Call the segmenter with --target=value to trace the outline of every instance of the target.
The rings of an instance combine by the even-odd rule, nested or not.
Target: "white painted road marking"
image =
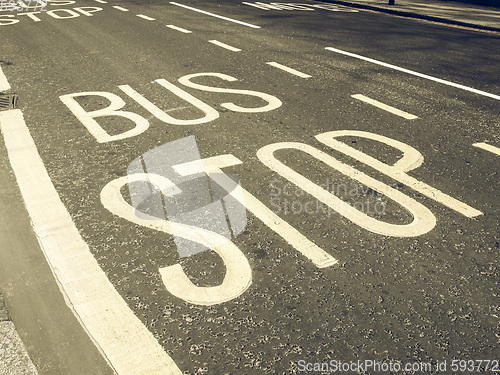
[[[148,375],[152,374],[177,375],[182,373],[170,357],[165,352],[153,336],[133,313],[105,275],[80,235],[51,181],[30,134],[20,110],[0,111],[0,128],[3,135],[11,165],[31,219],[33,228],[41,247],[68,305],[103,355],[119,375]]]
[[[125,12],[129,11],[129,10],[120,6],[114,6],[112,7],[121,11]]]
[[[204,116],[200,118],[187,120],[177,119],[169,115],[155,105],[128,85],[122,85],[118,86],[121,90],[146,109],[157,118],[165,123],[177,125],[193,125],[205,123],[215,120],[219,117],[219,113],[207,104],[169,82],[164,79],[158,79],[154,81],[166,88],[204,113]]]
[[[276,62],[267,62],[267,64],[287,72],[293,74],[302,78],[308,78],[313,77],[309,75],[301,72],[289,67],[283,65]]]
[[[499,155],[500,155],[500,148],[490,145],[486,143],[474,143],[473,146],[476,147],[483,149],[496,154]]]
[[[187,75],[177,79],[180,83],[186,86],[204,91],[222,93],[232,93],[242,95],[248,95],[258,97],[267,102],[268,104],[262,107],[252,108],[242,107],[231,102],[225,103],[221,103],[221,106],[232,111],[239,112],[253,113],[270,111],[278,108],[283,104],[280,100],[274,96],[264,93],[250,90],[230,89],[221,88],[203,85],[192,82],[191,79],[202,76],[209,76],[216,77],[229,82],[234,82],[238,79],[228,75],[219,73],[196,73],[194,74]]]
[[[11,87],[6,78],[6,77],[3,72],[1,66],[0,67],[0,92],[9,90]]]
[[[179,27],[178,27],[174,25],[165,25],[168,27],[175,30],[179,31],[183,33],[192,33],[192,31]]]
[[[203,287],[195,285],[184,272],[180,264],[176,264],[159,268],[159,272],[166,288],[173,295],[187,302],[200,305],[211,305],[223,303],[238,297],[246,291],[251,284],[252,278],[252,270],[245,256],[235,244],[225,237],[217,233],[201,228],[168,220],[155,218],[140,218],[136,213],[136,209],[123,198],[121,188],[127,184],[139,181],[147,181],[158,187],[168,185],[172,187],[176,187],[171,181],[162,176],[148,173],[138,173],[115,179],[107,184],[101,191],[101,201],[104,207],[114,214],[136,224],[202,244],[217,253],[223,261],[226,269],[226,273],[223,282],[217,286]]]
[[[154,21],[155,19],[142,14],[137,14],[137,17],[143,18],[143,19],[151,21]]]
[[[268,4],[260,2],[251,3],[247,2],[241,2],[243,4],[251,6],[268,11],[271,10],[289,10],[312,11],[316,10],[309,7],[311,7],[333,11],[340,12],[351,12],[356,13],[360,11],[351,9],[345,7],[329,4],[312,4],[290,3],[272,3]]]
[[[482,212],[416,179],[406,173],[422,165],[423,161],[423,157],[419,151],[408,145],[397,140],[373,133],[363,131],[349,130],[341,130],[323,133],[315,136],[320,142],[365,164],[390,177],[402,183],[424,195],[460,213],[465,216],[470,218],[482,215]],[[403,152],[403,157],[391,166],[367,154],[352,147],[341,141],[337,140],[338,137],[344,137],[351,136],[365,138],[377,141],[393,147]]]
[[[383,66],[406,73],[413,75],[443,84],[461,89],[481,95],[489,97],[500,101],[500,96],[479,90],[473,88],[434,77],[390,64],[386,63],[373,59],[359,55],[334,48],[330,47],[326,47],[325,49],[352,57]]]
[[[128,111],[121,111],[120,109],[125,106],[124,100],[115,94],[107,92],[84,92],[80,93],[68,94],[60,96],[60,99],[77,118],[88,130],[96,139],[100,143],[114,141],[123,139],[141,134],[149,128],[149,121],[143,117],[136,113]],[[134,128],[118,134],[111,135],[104,130],[94,118],[104,116],[117,116],[126,118],[130,120],[135,124]],[[110,103],[108,107],[93,111],[87,112],[74,98],[79,96],[99,96],[107,98]]]
[[[222,16],[212,13],[195,8],[181,4],[175,2],[171,2],[169,3],[178,6],[204,14],[214,17],[239,24],[249,27],[254,28],[260,28],[260,26],[258,26],[226,17]]]
[[[230,50],[234,52],[240,52],[241,50],[241,49],[234,47],[231,46],[216,40],[209,40],[209,42],[216,45],[226,49]]]
[[[230,177],[223,172],[221,168],[242,163],[230,153],[229,155],[221,155],[174,166],[175,171],[182,176],[198,173],[203,171],[217,184],[224,189],[236,200],[243,205],[266,225],[311,261],[319,268],[324,268],[329,267],[339,262],[326,252],[304,236],[297,230],[264,205],[261,201],[239,185]]]
[[[436,219],[430,210],[413,199],[402,193],[321,151],[311,146],[295,142],[284,142],[267,145],[258,150],[257,155],[263,164],[287,179],[325,204],[352,222],[369,231],[387,236],[408,237],[420,236],[430,231],[435,227]],[[412,223],[406,224],[392,224],[369,216],[321,187],[275,158],[274,152],[283,149],[293,149],[304,152],[324,163],[332,168],[386,196],[410,212],[413,217]]]
[[[99,3],[107,4],[107,1],[101,0],[94,0]]]
[[[388,105],[375,100],[360,94],[355,94],[357,95],[350,95],[354,98],[362,101],[372,105],[378,108],[382,109],[391,113],[410,120],[419,118],[416,116],[408,113]]]

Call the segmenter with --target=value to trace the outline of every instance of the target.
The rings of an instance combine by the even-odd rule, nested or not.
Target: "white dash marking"
[[[241,49],[231,46],[216,40],[209,40],[209,42],[216,45],[226,49],[230,50],[234,52],[240,52],[241,50]]]
[[[202,10],[185,5],[174,2],[170,2],[170,4],[172,4],[181,7],[204,14],[221,19],[239,24],[249,27],[254,28],[260,28],[260,26],[258,26],[244,22],[230,18],[222,16]]]
[[[111,283],[91,253],[88,246],[83,240],[50,179],[20,110],[0,111],[0,130],[3,135],[10,162],[27,209],[32,222],[32,226],[41,247],[68,305],[98,348],[111,365],[118,375],[147,375],[151,374],[178,375],[182,374],[175,363],[159,344],[151,333],[135,315]]]
[[[192,33],[192,31],[179,27],[178,27],[174,25],[165,25],[168,27],[175,30],[179,31],[183,33]]]
[[[155,19],[142,14],[137,14],[137,17],[143,18],[143,19],[151,21],[154,21]]]
[[[9,90],[11,87],[7,80],[7,79],[2,70],[0,66],[0,92]]]
[[[376,107],[384,110],[409,120],[415,119],[419,118],[418,117],[412,114],[403,111],[388,105],[375,100],[360,94],[355,94],[357,95],[350,95],[354,98],[360,100],[364,102],[372,105]]]
[[[500,155],[500,148],[490,145],[486,143],[480,142],[482,143],[474,143],[473,146],[476,147],[486,150],[495,154]]]
[[[276,62],[267,62],[267,64],[287,72],[293,74],[302,78],[308,78],[313,77],[309,75],[301,72],[292,68],[285,66]]]
[[[500,101],[500,96],[475,89],[470,87],[455,83],[431,76],[400,67],[373,59],[345,51],[330,47],[326,47],[325,49],[369,62],[403,72],[409,74],[433,81],[450,86],[461,89],[481,95],[486,96]]]
[[[114,6],[112,7],[121,11],[125,12],[129,11],[129,10],[120,6]]]
[[[95,0],[96,2],[104,4],[107,4],[107,1],[101,0]]]

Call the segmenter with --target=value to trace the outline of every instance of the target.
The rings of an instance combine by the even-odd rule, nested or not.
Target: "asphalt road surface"
[[[41,11],[0,13],[2,89],[18,95],[17,108],[0,111],[0,124],[5,143],[0,149],[1,198],[0,283],[14,319],[40,374],[239,374],[352,373],[482,373],[499,369],[499,198],[500,39],[497,35],[307,1],[285,5],[221,0],[149,1],[53,0]]]

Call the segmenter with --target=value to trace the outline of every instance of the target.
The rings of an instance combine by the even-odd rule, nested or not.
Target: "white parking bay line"
[[[114,6],[112,7],[121,11],[125,12],[129,11],[129,10],[120,6]]]
[[[384,110],[409,120],[415,119],[419,118],[416,116],[398,109],[393,107],[360,94],[355,94],[357,95],[350,95],[354,98],[360,100],[364,102],[372,105],[376,107]]]
[[[168,27],[175,30],[179,31],[183,33],[192,33],[192,31],[179,27],[178,27],[174,25],[165,25]]]
[[[0,66],[0,92],[9,90],[11,87],[6,78]]]
[[[156,20],[155,19],[142,14],[138,14],[135,16],[142,18],[146,20],[152,21]]]
[[[293,74],[302,78],[308,78],[313,77],[309,75],[301,72],[292,68],[286,66],[278,63],[276,62],[267,62],[267,64],[287,72]]]
[[[396,70],[413,75],[443,84],[461,89],[481,95],[489,97],[500,101],[500,96],[475,89],[470,87],[455,83],[431,76],[400,67],[373,59],[352,53],[341,50],[331,47],[326,47],[325,49],[359,59],[376,64]]]
[[[34,232],[68,305],[108,362],[119,375],[148,375],[152,374],[177,375],[182,373],[170,357],[165,352],[152,335],[130,309],[103,272],[79,233],[52,183],[30,134],[20,110],[0,111],[0,130],[3,135],[10,162],[31,220]]]
[[[230,18],[222,16],[212,13],[195,8],[185,5],[174,2],[170,2],[170,4],[172,4],[181,7],[204,14],[214,17],[246,26],[253,28],[260,28],[260,26],[258,26],[244,22]]]
[[[241,49],[234,47],[231,46],[216,40],[209,40],[209,42],[216,45],[226,49],[230,50],[234,52],[240,52],[241,50]]]
[[[483,149],[496,154],[499,155],[500,155],[500,148],[490,145],[486,143],[480,142],[482,143],[474,143],[473,146],[476,147]]]

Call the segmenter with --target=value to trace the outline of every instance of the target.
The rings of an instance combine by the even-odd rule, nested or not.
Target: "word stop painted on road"
[[[122,98],[115,94],[108,92],[81,92],[59,96],[61,100],[96,139],[100,143],[120,140],[136,136],[146,131],[149,127],[149,121],[137,113],[121,110],[126,104]],[[123,92],[138,103],[159,120],[171,125],[197,125],[213,121],[219,117],[219,112],[210,106],[178,87],[164,79],[157,79],[155,82],[187,102],[202,112],[203,116],[196,119],[185,120],[175,118],[165,112],[128,85],[118,86]],[[238,81],[237,79],[228,75],[220,73],[196,73],[179,78],[179,82],[188,87],[203,91],[251,96],[256,97],[267,103],[263,106],[251,108],[239,106],[231,102],[221,103],[222,107],[235,112],[255,113],[271,111],[280,107],[282,103],[279,99],[271,95],[260,92],[248,90],[220,88],[198,84],[191,81],[195,77],[215,77],[230,82]],[[134,127],[119,134],[111,135],[103,129],[95,119],[106,116],[118,116],[132,121]],[[75,98],[85,96],[96,96],[106,98],[110,103],[108,107],[92,111],[86,111]]]
[[[375,233],[389,236],[410,237],[423,235],[435,227],[436,219],[430,210],[410,197],[315,148],[303,143],[286,142],[263,146],[257,153],[258,158],[267,166],[362,228]],[[244,254],[231,240],[218,233],[200,227],[173,222],[164,217],[145,218],[137,214],[137,210],[123,198],[120,189],[126,185],[139,181],[148,182],[167,195],[176,194],[181,191],[170,179],[155,173],[138,173],[113,180],[104,187],[101,193],[102,205],[114,214],[131,222],[190,240],[215,251],[222,259],[226,267],[226,273],[223,283],[212,287],[198,287],[191,282],[179,264],[161,268],[159,272],[167,290],[175,296],[194,304],[208,305],[226,302],[237,297],[246,291],[251,283],[252,271]],[[442,204],[469,217],[480,216],[481,212],[409,176],[407,172],[419,167],[423,162],[423,156],[413,147],[393,139],[368,132],[345,130],[319,134],[315,138],[330,147],[362,162]],[[293,149],[306,153],[351,178],[387,196],[412,214],[413,220],[410,224],[398,225],[377,220],[356,209],[276,159],[273,154],[279,149]],[[319,268],[327,267],[337,263],[336,259],[308,239],[273,212],[255,197],[222,171],[226,167],[243,163],[233,155],[227,154],[192,161],[170,166],[179,176],[195,176],[203,172],[237,202],[243,206]],[[393,165],[386,164],[337,140],[341,136],[356,136],[381,142],[402,152],[403,156]]]
[[[25,16],[35,22],[41,22],[43,18],[39,18],[42,13],[47,15],[54,19],[60,20],[71,19],[80,17],[80,14],[89,17],[93,16],[93,13],[99,12],[103,10],[101,7],[89,6],[77,7],[70,9],[64,8],[36,11],[36,10],[13,14],[0,15],[0,26],[7,26],[16,24],[21,21],[15,17]],[[66,5],[71,3],[75,3],[75,1],[70,1],[66,2],[60,1],[64,4],[57,4],[60,5]]]

